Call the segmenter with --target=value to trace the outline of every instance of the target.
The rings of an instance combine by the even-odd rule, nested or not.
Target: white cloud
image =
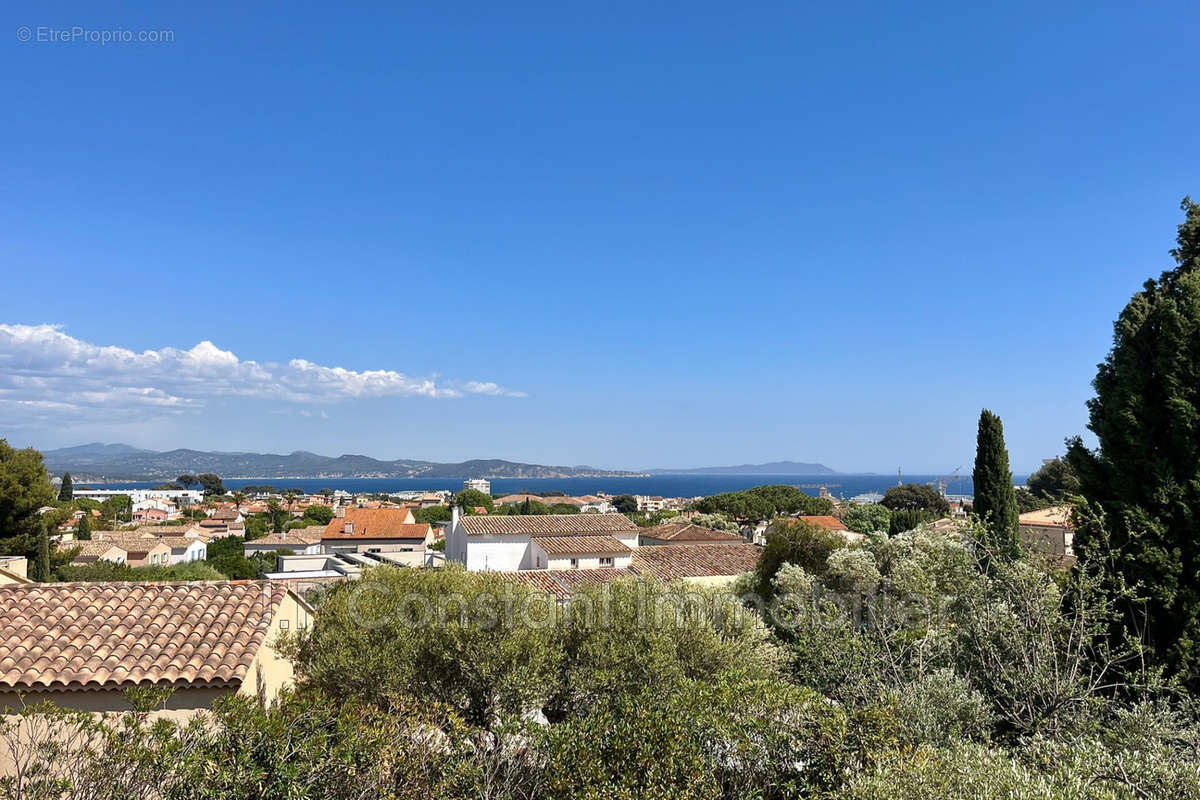
[[[525,395],[490,382],[468,381],[458,382],[416,377],[386,369],[358,371],[335,366],[323,366],[297,357],[284,364],[248,361],[205,340],[186,351],[169,347],[139,353],[123,347],[96,345],[70,336],[55,325],[0,325],[0,405],[30,421],[55,419],[119,421],[141,417],[182,414],[203,407],[209,399],[232,396],[265,399],[299,404],[320,405],[365,398],[406,396],[452,398],[469,394],[520,397]]]

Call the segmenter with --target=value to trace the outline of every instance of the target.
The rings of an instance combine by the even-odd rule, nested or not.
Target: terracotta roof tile
[[[245,542],[248,545],[272,545],[282,547],[301,544],[306,545],[319,543],[327,526],[318,525],[289,530],[284,533],[271,533],[265,536]]]
[[[79,548],[78,557],[100,557],[112,550],[122,550],[126,549],[114,541],[80,540],[60,543],[57,549],[61,551],[68,551]]]
[[[411,510],[407,508],[347,508],[344,518],[335,518],[329,522],[321,536],[322,539],[424,539],[428,532],[429,525],[405,522],[411,518]],[[347,524],[352,527],[352,532],[346,533]]]
[[[693,577],[712,577],[733,576],[753,570],[757,564],[760,548],[754,544],[718,543],[704,543],[638,547],[634,550],[631,567],[634,572],[667,581]]]
[[[639,530],[623,513],[601,514],[529,515],[506,516],[462,517],[460,523],[469,535],[516,535],[563,536],[586,534],[635,533]]]
[[[71,583],[0,587],[0,606],[6,610],[0,621],[0,689],[32,690],[58,688],[75,689],[122,688],[137,684],[203,683],[211,686],[240,684],[268,630],[287,589],[270,583],[248,582],[244,583]]]
[[[671,542],[723,542],[744,543],[745,539],[740,535],[718,530],[710,529],[691,523],[682,521],[662,524],[654,527],[644,529],[640,531],[640,536]]]
[[[838,532],[847,530],[845,524],[840,520],[834,516],[822,515],[813,515],[809,516],[801,516],[797,519],[801,521],[820,528],[831,531]]]
[[[599,554],[603,555],[628,553],[632,549],[611,535],[592,535],[562,536],[536,536],[532,538],[548,555]]]

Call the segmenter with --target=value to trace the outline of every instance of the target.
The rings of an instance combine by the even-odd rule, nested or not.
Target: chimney
[[[345,507],[340,505],[335,508],[334,514],[335,518],[345,518]]]
[[[455,529],[458,525],[460,514],[460,508],[457,504],[452,507],[451,530]]]
[[[343,530],[345,534],[353,534],[354,529],[352,521],[345,521]]]

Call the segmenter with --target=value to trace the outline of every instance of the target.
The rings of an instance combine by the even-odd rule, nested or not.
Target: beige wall
[[[0,571],[6,572],[19,578],[28,578],[28,562],[26,558],[22,557],[4,557],[0,559]],[[3,576],[4,575],[0,574],[0,585],[4,585]],[[11,580],[7,583],[17,583]]]
[[[290,634],[309,629],[314,622],[311,613],[290,593],[285,595],[264,642],[258,651],[239,690],[239,694],[255,696],[268,703],[273,701],[284,687],[290,685],[294,678],[294,670],[290,662],[280,656],[274,646],[281,633]]]
[[[1034,525],[1022,524],[1019,528],[1019,533],[1021,544],[1028,549],[1049,555],[1064,556],[1072,553],[1073,530],[1062,526],[1048,525]]]
[[[23,696],[15,692],[0,692],[0,709],[7,712],[16,711],[23,707],[49,701],[62,708],[92,712],[122,712],[132,710],[122,691],[115,690],[93,691],[76,691],[55,690],[51,691],[27,692]],[[234,691],[234,687],[222,688],[179,688],[171,695],[164,710],[165,716],[186,718],[201,709],[210,707],[213,701]]]

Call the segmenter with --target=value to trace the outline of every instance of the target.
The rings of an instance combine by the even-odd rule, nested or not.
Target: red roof
[[[345,518],[333,518],[322,533],[321,539],[425,539],[430,530],[429,524],[405,523],[411,512],[407,508],[393,509],[379,509],[347,508]]]
[[[840,520],[835,517],[826,515],[799,516],[800,520],[807,523],[826,530],[838,532],[847,530],[846,525]]]

